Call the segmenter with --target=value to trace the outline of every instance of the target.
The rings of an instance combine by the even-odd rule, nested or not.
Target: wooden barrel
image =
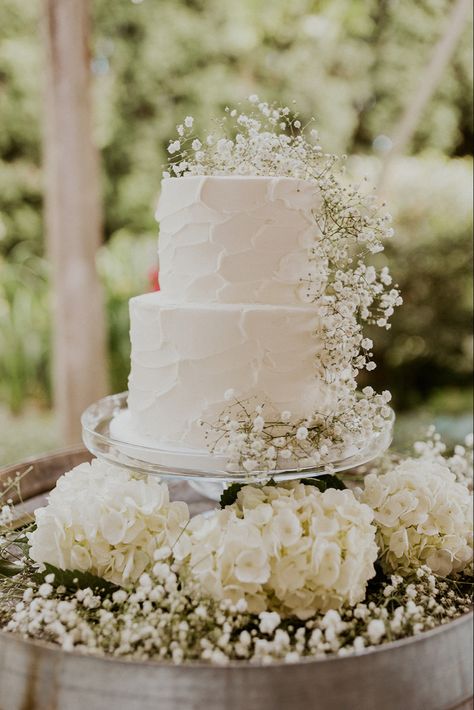
[[[411,638],[391,643],[347,657],[306,660],[291,664],[253,665],[243,662],[234,662],[224,668],[195,663],[178,666],[161,662],[140,662],[88,656],[73,652],[66,653],[49,643],[26,640],[16,635],[0,632],[0,709],[5,710],[139,710],[450,710],[472,709],[472,639],[473,615],[469,614],[446,625]],[[29,465],[34,466],[31,474],[25,478],[24,495],[27,506],[39,504],[60,474],[91,456],[83,449],[61,452],[1,470],[2,479]],[[190,486],[181,482],[174,487],[174,497],[186,498],[195,512],[209,506]]]

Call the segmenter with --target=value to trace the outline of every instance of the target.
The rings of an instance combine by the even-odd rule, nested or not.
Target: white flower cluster
[[[143,660],[169,660],[175,664],[196,660],[223,666],[233,660],[244,660],[252,663],[297,662],[303,657],[322,658],[332,655],[345,656],[395,639],[408,637],[452,620],[471,610],[469,587],[435,579],[428,568],[420,568],[412,580],[406,581],[397,575],[385,581],[366,600],[353,607],[316,614],[310,620],[286,622],[277,612],[261,612],[258,616],[248,614],[244,601],[233,604],[227,601],[216,603],[202,595],[197,587],[179,580],[169,561],[161,560],[151,573],[142,575],[133,591],[122,590],[104,598],[89,589],[80,589],[75,592],[55,590],[51,583],[28,587],[14,609],[9,608],[6,629],[24,636],[52,641],[67,651],[76,649],[82,652]],[[2,617],[2,600],[0,596],[0,621]]]
[[[466,436],[464,440],[464,444],[457,444],[454,448],[454,452],[449,456],[446,455],[447,447],[433,425],[428,429],[426,441],[417,441],[414,445],[414,449],[415,455],[424,461],[430,461],[446,465],[455,476],[457,481],[464,484],[472,491],[473,487],[473,434],[471,433]]]
[[[359,260],[355,269],[349,266],[334,268],[333,273],[329,272],[327,290],[333,294],[326,293],[314,301],[321,316],[324,333],[324,349],[321,355],[321,366],[330,381],[344,381],[353,382],[359,371],[365,369],[369,371],[375,369],[376,365],[372,358],[373,341],[363,335],[363,323],[370,323],[386,329],[390,328],[389,321],[396,307],[403,302],[397,287],[388,288],[392,282],[391,278],[385,266],[377,276],[374,266],[368,266]],[[327,252],[331,247],[331,242],[326,243],[324,239],[318,251]]]
[[[226,456],[228,472],[243,471],[254,475],[260,472],[263,478],[268,477],[268,472],[277,468],[284,469],[291,466],[303,469],[324,464],[329,472],[332,461],[339,456],[343,457],[355,446],[365,446],[374,435],[387,427],[393,415],[389,405],[392,396],[388,390],[379,395],[370,387],[365,387],[361,394],[351,389],[340,393],[331,415],[315,414],[310,419],[296,419],[290,411],[276,412],[269,406],[239,400],[232,389],[224,393],[227,400],[234,400],[215,423],[207,425],[206,438],[217,438],[217,444],[211,444],[211,449]]]
[[[473,511],[472,496],[466,487],[458,482],[447,466],[440,463],[414,459],[407,459],[391,470],[380,476],[374,473],[367,476],[359,499],[373,509],[381,561],[386,571],[397,571],[402,574],[409,574],[422,565],[426,565],[435,573],[445,576],[462,571],[472,565]]]
[[[377,557],[372,510],[358,502],[351,491],[330,489],[322,493],[313,486],[295,483],[259,487],[246,485],[239,492],[235,502],[210,516],[198,516],[192,520],[175,549],[175,555],[186,560],[193,576],[199,581],[204,591],[216,599],[229,599],[234,602],[244,598],[250,612],[276,611],[285,616],[309,617],[318,609],[338,608],[345,603],[354,604],[364,598],[367,581],[375,574],[373,564]]]
[[[335,159],[333,155],[323,154],[316,129],[311,131],[311,143],[303,136],[301,124],[296,114],[287,107],[280,107],[259,101],[258,96],[248,97],[251,108],[246,114],[236,109],[226,108],[224,118],[214,120],[215,131],[202,139],[194,133],[194,119],[190,115],[177,128],[178,138],[169,142],[168,152],[172,157],[163,177],[180,176],[185,174],[202,175],[222,175],[237,174],[241,175],[288,176],[306,179],[331,167]]]
[[[31,559],[38,563],[48,563],[62,570],[88,571],[118,585],[134,583],[152,564],[155,551],[160,548],[168,548],[176,542],[189,519],[188,506],[183,502],[170,502],[167,484],[159,483],[152,477],[138,478],[124,469],[107,464],[96,459],[90,463],[81,464],[62,476],[49,496],[48,505],[35,512],[36,528],[29,536]]]

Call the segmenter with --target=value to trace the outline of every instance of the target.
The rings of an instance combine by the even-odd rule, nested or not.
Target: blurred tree
[[[389,244],[380,258],[390,265],[391,271],[403,294],[404,305],[395,311],[391,330],[374,334],[377,369],[370,373],[371,385],[392,390],[397,410],[415,408],[435,397],[441,400],[440,392],[451,388],[458,390],[457,409],[471,409],[473,340],[472,329],[473,295],[472,280],[472,161],[464,159],[439,160],[432,157],[423,160],[406,156],[394,162],[390,186],[390,199],[397,237]],[[371,182],[375,180],[378,168],[371,159],[358,159],[353,167],[354,174],[368,174]],[[455,397],[450,395],[451,404],[455,405]]]
[[[75,444],[81,440],[80,417],[85,408],[107,393],[106,327],[102,288],[97,274],[96,255],[102,241],[102,206],[98,150],[92,138],[92,109],[90,59],[91,23],[90,0],[43,0],[42,20],[45,58],[45,97],[42,107],[45,125],[44,140],[45,207],[48,257],[51,263],[52,334],[54,399],[63,445]]]
[[[137,235],[157,233],[153,213],[167,141],[184,115],[192,113],[200,124],[207,124],[209,117],[252,93],[290,104],[293,98],[304,117],[316,116],[324,145],[330,150],[362,154],[381,154],[408,98],[415,89],[452,6],[452,0],[238,0],[121,0],[93,0],[95,35],[91,70],[94,76],[96,137],[103,154],[106,239],[120,234],[120,241],[142,249]],[[379,377],[389,385],[399,372],[419,384],[426,372],[427,389],[447,379],[465,387],[469,304],[458,295],[469,291],[469,266],[466,257],[455,266],[456,254],[466,256],[470,237],[469,196],[471,164],[467,161],[441,162],[443,156],[466,156],[472,152],[472,22],[471,18],[408,149],[415,155],[432,157],[426,164],[418,160],[398,174],[389,198],[397,217],[398,237],[392,259],[405,288],[407,305],[399,311],[390,347],[384,343]],[[37,28],[39,0],[0,0],[0,255],[8,256],[12,270],[27,254],[41,256],[43,252],[41,213],[40,124],[41,50]],[[114,353],[114,387],[122,382],[127,363],[116,343],[127,340],[126,309],[116,316],[117,300],[127,297],[125,287],[108,282],[110,346]],[[2,292],[0,273],[0,326],[13,342],[17,295],[10,289]],[[416,337],[417,329],[422,329],[423,353]],[[448,315],[462,303],[462,315]],[[443,293],[451,294],[452,303],[443,300]],[[429,318],[417,317],[429,308]],[[27,268],[35,269],[31,257]]]
[[[27,243],[29,251],[38,254],[42,252],[41,201],[40,147],[41,125],[39,120],[40,108],[40,75],[41,55],[39,41],[36,32],[38,17],[38,3],[17,4],[14,0],[6,0],[0,4],[0,253],[7,254],[22,242]]]
[[[390,133],[417,84],[419,73],[428,61],[451,8],[451,0],[422,0],[415,4],[410,0],[358,0],[348,3],[343,0],[240,0],[239,4],[224,0],[163,0],[159,3],[121,4],[112,13],[106,0],[96,0],[96,63],[99,123],[107,174],[108,203],[116,207],[107,211],[107,231],[127,225],[145,230],[152,227],[150,206],[156,193],[168,138],[182,116],[190,112],[203,124],[211,116],[253,92],[290,105],[293,99],[304,117],[316,116],[325,147],[341,152],[366,152],[383,145],[383,136]],[[469,151],[472,133],[466,115],[472,114],[472,75],[469,21],[453,60],[447,69],[410,147],[418,152],[430,147],[451,155]]]
[[[153,229],[152,205],[157,192],[166,143],[183,114],[192,113],[203,123],[227,105],[256,92],[267,98],[289,103],[294,99],[304,117],[316,116],[326,148],[343,152],[367,152],[384,147],[384,136],[391,132],[429,57],[451,7],[451,0],[358,0],[348,3],[343,0],[247,0],[169,0],[113,3],[103,0],[94,0],[95,22],[94,56],[91,67],[95,77],[96,128],[105,163],[106,237],[125,226],[133,230]],[[41,54],[37,29],[39,0],[19,3],[15,0],[1,0],[0,19],[0,188],[8,181],[8,189],[0,189],[0,249],[4,253],[24,239],[32,240],[31,248],[41,254],[39,151],[39,92],[41,84]],[[472,152],[472,77],[470,19],[453,58],[410,147],[417,153],[431,147],[452,156]]]
[[[464,31],[468,15],[472,6],[472,0],[455,0],[449,14],[444,20],[443,26],[429,61],[420,74],[412,95],[407,97],[405,106],[400,119],[392,131],[389,147],[384,157],[382,170],[379,179],[379,190],[384,194],[387,189],[390,169],[395,157],[404,153],[412,140],[432,98],[435,93],[456,49],[458,42]]]

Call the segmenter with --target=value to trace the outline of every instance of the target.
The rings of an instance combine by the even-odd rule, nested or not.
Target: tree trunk
[[[92,139],[89,38],[90,34],[89,0],[43,0],[44,31],[47,54],[46,77],[44,151],[47,246],[52,267],[53,307],[53,380],[55,404],[64,444],[72,444],[80,439],[80,415],[84,408],[106,392],[106,357],[103,297],[95,266],[95,255],[101,241],[102,228],[98,153]]]

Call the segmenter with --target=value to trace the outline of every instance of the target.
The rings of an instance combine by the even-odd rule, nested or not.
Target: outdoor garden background
[[[101,151],[104,212],[104,242],[96,260],[105,291],[107,308],[109,392],[124,391],[129,367],[128,298],[155,286],[157,226],[153,216],[168,141],[183,116],[191,113],[200,123],[252,93],[289,105],[294,99],[304,121],[314,115],[326,150],[350,154],[349,170],[358,177],[368,175],[376,184],[389,143],[437,43],[453,3],[446,0],[265,0],[93,0],[93,58],[92,62],[95,138]],[[472,391],[472,239],[472,22],[470,18],[404,155],[392,160],[385,195],[395,220],[396,237],[385,254],[406,302],[395,314],[391,331],[377,341],[377,367],[370,382],[392,391],[398,416],[397,445],[405,445],[433,419],[449,440],[457,440],[471,429]],[[49,265],[45,252],[41,158],[43,48],[40,29],[40,0],[0,0],[0,464],[62,445],[52,405]]]

